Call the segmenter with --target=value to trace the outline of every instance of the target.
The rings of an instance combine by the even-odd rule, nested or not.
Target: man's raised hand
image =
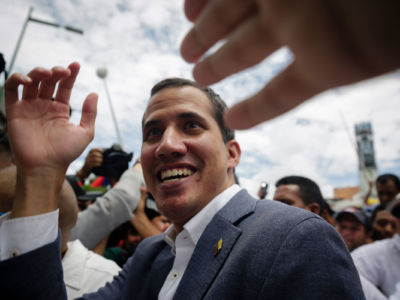
[[[89,94],[83,105],[81,121],[77,126],[69,122],[69,102],[72,89],[80,67],[78,63],[73,63],[66,69],[57,66],[49,70],[35,67],[27,76],[15,73],[6,81],[5,88],[6,109],[9,135],[17,166],[27,171],[37,168],[46,167],[54,168],[66,171],[70,163],[78,157],[93,138],[97,101],[97,94]],[[22,99],[18,99],[18,87],[22,83],[23,87]],[[58,82],[58,87],[54,101],[51,100]]]
[[[26,76],[17,73],[12,75],[5,83],[5,98],[7,118],[7,124],[10,142],[17,168],[17,187],[11,217],[15,218],[43,214],[57,209],[60,190],[65,178],[65,173],[70,163],[78,157],[93,138],[95,120],[97,108],[97,94],[89,94],[83,104],[81,121],[79,125],[75,125],[69,122],[69,102],[72,89],[80,67],[78,63],[71,63],[67,69],[55,67],[50,70],[42,68],[35,68]],[[19,99],[18,88],[22,83],[23,91],[21,99]],[[57,86],[56,96],[52,99]]]

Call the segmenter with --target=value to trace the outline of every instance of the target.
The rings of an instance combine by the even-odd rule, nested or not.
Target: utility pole
[[[8,68],[7,72],[10,76],[18,53],[24,36],[26,31],[27,26],[30,21],[58,28],[64,28],[64,29],[75,33],[82,34],[83,34],[83,30],[69,26],[63,26],[60,24],[46,21],[35,18],[32,17],[33,7],[30,7],[29,10],[28,15],[23,25],[22,30],[20,34]],[[0,94],[0,108],[4,114],[5,116],[4,95],[4,87],[1,87]]]
[[[97,72],[98,77],[102,79],[104,84],[105,89],[107,96],[107,98],[109,105],[112,117],[116,132],[119,143],[122,149],[123,149],[122,137],[121,136],[118,125],[115,113],[113,107],[110,94],[109,91],[106,79],[108,72],[106,68],[99,68],[98,67]]]

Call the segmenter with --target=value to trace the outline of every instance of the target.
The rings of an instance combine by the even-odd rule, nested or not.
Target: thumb
[[[80,122],[80,126],[86,129],[90,129],[94,134],[94,129],[95,121],[97,113],[97,109],[98,95],[94,93],[92,93],[88,95],[83,104],[82,110],[82,114]]]

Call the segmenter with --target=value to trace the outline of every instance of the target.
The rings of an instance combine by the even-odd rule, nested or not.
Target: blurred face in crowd
[[[396,218],[391,214],[387,211],[382,210],[384,211],[379,211],[376,216],[372,225],[372,239],[375,240],[379,240],[393,237],[397,230]]]
[[[350,252],[351,251],[362,245],[366,243],[367,239],[367,235],[366,230],[364,225],[353,216],[349,214],[350,215],[343,215],[337,220],[336,227],[339,233],[342,237],[345,243],[348,248]]]
[[[294,184],[289,184],[287,185],[280,185],[276,188],[274,196],[274,200],[279,201],[288,205],[298,207],[300,208],[307,209],[307,208],[302,199],[299,195],[299,186]]]
[[[127,234],[124,243],[124,247],[125,249],[129,249],[130,247],[137,246],[142,240],[142,238],[139,233],[135,230],[130,229]]]
[[[395,208],[393,208],[391,212],[395,219],[397,228],[397,233],[400,234],[400,203],[396,205]]]
[[[150,100],[143,118],[143,139],[141,157],[144,176],[149,191],[154,196],[159,210],[180,230],[185,223],[211,201],[214,197],[233,184],[233,170],[239,161],[240,155],[240,148],[237,142],[233,140],[224,143],[220,129],[214,117],[213,106],[205,93],[199,89],[190,86],[182,87],[167,87],[154,94]]]
[[[153,224],[154,225],[162,232],[166,231],[169,226],[171,225],[171,221],[165,216],[164,215],[161,215],[154,217],[151,221]]]
[[[294,184],[282,184],[277,187],[277,188],[274,195],[274,200],[279,201],[288,205],[308,210],[319,215],[320,213],[320,205],[316,203],[313,203],[305,204],[299,194],[300,187],[298,185]]]
[[[397,188],[394,182],[390,180],[389,180],[385,183],[381,183],[377,182],[376,186],[378,197],[381,203],[387,203],[394,199],[396,195],[400,192]]]

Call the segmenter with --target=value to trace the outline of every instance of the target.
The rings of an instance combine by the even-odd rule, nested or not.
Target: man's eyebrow
[[[205,118],[199,114],[194,112],[185,112],[178,114],[177,118],[178,117],[180,119],[197,119],[203,122],[205,122]],[[143,131],[152,126],[161,124],[162,122],[162,120],[158,119],[153,119],[155,120],[151,120],[144,123],[143,127]]]
[[[198,119],[204,121],[205,119],[204,117],[197,113],[193,112],[185,112],[180,114],[179,113],[178,118],[183,119]]]
[[[143,126],[143,130],[147,129],[147,128],[161,123],[161,120],[156,120],[158,119],[154,120],[153,120],[146,122],[145,123]]]

